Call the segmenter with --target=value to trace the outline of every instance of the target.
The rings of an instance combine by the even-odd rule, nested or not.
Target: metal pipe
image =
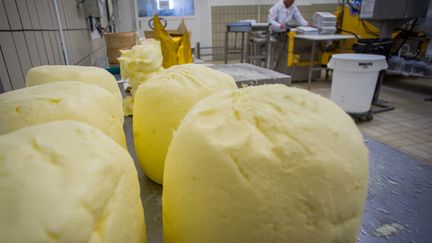
[[[197,42],[196,47],[196,49],[197,59],[201,59],[201,52],[200,48],[201,50],[200,42]]]
[[[271,48],[270,35],[270,31],[268,30],[266,34],[266,53],[265,62],[266,60],[265,66],[267,69],[271,69]],[[268,26],[268,29],[270,29],[270,23]]]
[[[224,63],[227,64],[228,62],[228,40],[229,28],[227,25],[227,29],[225,33],[225,43],[224,58]]]
[[[316,41],[312,41],[312,49],[311,53],[310,62],[308,78],[308,84],[307,89],[310,90],[311,90],[312,75],[313,73],[314,59],[315,51],[317,42]]]
[[[242,32],[241,35],[241,63],[245,62],[244,61],[244,54],[245,42],[244,44],[245,38],[245,32]]]
[[[57,0],[53,0],[56,14],[57,19],[58,23],[60,36],[61,40],[61,44],[65,61],[65,64],[67,65],[71,64],[69,62],[68,54],[64,38],[62,26],[60,15],[58,8]]]

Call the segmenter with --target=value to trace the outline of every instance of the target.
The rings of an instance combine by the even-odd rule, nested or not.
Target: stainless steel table
[[[336,34],[332,35],[295,35],[295,38],[300,39],[308,40],[312,42],[312,47],[310,61],[309,67],[308,82],[308,89],[310,90],[311,86],[312,76],[312,72],[318,70],[322,70],[322,68],[313,68],[316,49],[316,44],[322,41],[340,40],[355,39],[355,35],[349,35]]]
[[[269,67],[270,63],[269,64],[270,43],[269,45],[270,40],[269,23],[262,23],[240,22],[226,23],[225,41],[224,56],[224,63],[227,64],[228,62],[228,54],[241,54],[241,58],[240,62],[244,62],[245,58],[244,57],[246,53],[246,60],[249,61],[249,50],[250,48],[249,44],[250,33],[256,31],[266,31],[266,43],[267,43],[265,59],[266,67]],[[230,52],[229,43],[229,34],[234,32],[235,36],[235,45],[234,52]],[[236,49],[237,35],[239,32],[241,35],[241,39],[240,50],[238,53]],[[246,37],[247,43],[246,50],[247,50],[245,54],[245,34],[247,35]]]
[[[386,145],[370,139],[367,143],[369,150],[370,172],[368,198],[366,204],[363,222],[359,236],[359,243],[379,243],[432,242],[432,165],[421,162]],[[145,217],[148,243],[162,243],[162,222],[161,203],[162,187],[148,179],[142,172],[137,162],[132,135],[132,117],[126,117],[124,125],[129,151],[135,160],[141,186],[141,196],[145,211]],[[401,225],[403,229],[392,235],[385,237],[378,237],[373,234],[379,226],[394,223]]]
[[[208,67],[228,74],[232,76],[236,82],[238,87],[254,86],[258,85],[269,84],[280,84],[291,85],[291,77],[287,75],[273,71],[268,69],[245,63],[241,63],[239,64],[230,64],[212,65],[208,65]]]

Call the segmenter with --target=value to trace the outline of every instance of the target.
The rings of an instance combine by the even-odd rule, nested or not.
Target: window
[[[194,0],[138,0],[138,11],[139,17],[151,17],[156,14],[160,16],[194,16]]]
[[[169,10],[174,9],[174,7],[173,0],[158,0],[160,1],[156,1],[157,5],[157,9],[160,10]]]

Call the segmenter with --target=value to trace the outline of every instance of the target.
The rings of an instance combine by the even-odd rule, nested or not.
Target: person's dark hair
[[[295,0],[283,0],[285,7],[287,7],[287,8],[294,4]]]

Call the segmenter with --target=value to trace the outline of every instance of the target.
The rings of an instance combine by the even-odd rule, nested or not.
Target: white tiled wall
[[[65,64],[65,57],[63,53],[57,19],[54,4],[54,0],[0,0],[0,92],[21,88],[25,87],[25,76],[28,70],[32,67],[49,64]],[[64,34],[69,63],[77,65],[93,65],[103,63],[106,59],[105,43],[102,38],[91,40],[87,22],[81,5],[77,5],[76,1],[72,0],[57,0]]]

